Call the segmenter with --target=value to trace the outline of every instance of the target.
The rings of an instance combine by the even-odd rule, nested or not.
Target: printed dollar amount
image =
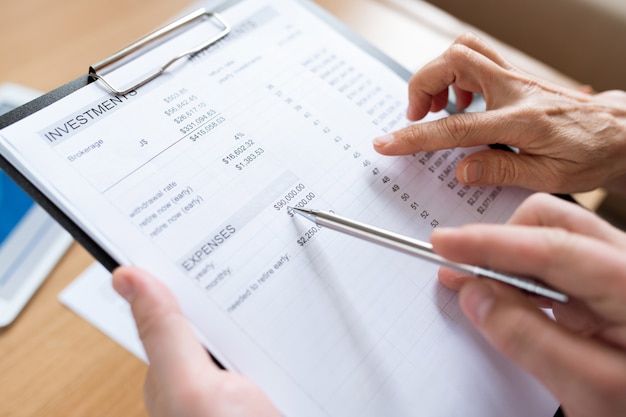
[[[234,161],[255,145],[255,140],[246,140],[245,142],[227,154],[222,158],[222,162],[227,165]]]
[[[193,131],[197,128],[206,124],[216,115],[216,110],[211,109],[194,118],[193,120],[185,125],[180,127],[179,131],[184,134],[189,133]]]
[[[241,171],[245,169],[251,165],[261,157],[266,151],[260,147],[255,149],[249,153],[243,153],[238,163],[234,165],[236,169]]]
[[[316,225],[314,226],[313,226],[305,232],[297,239],[297,243],[301,246],[303,246],[311,240],[322,228],[322,226]]]
[[[279,211],[286,207],[293,206],[297,203],[303,203],[302,199],[303,200],[307,200],[307,198],[302,198],[303,193],[306,189],[306,187],[303,183],[299,183],[290,190],[279,200],[274,204],[274,208]],[[315,197],[315,193],[307,193],[311,195],[310,197],[311,199]]]

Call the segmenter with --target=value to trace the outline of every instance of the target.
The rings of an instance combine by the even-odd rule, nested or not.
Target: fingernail
[[[482,324],[489,313],[495,299],[494,293],[490,288],[483,284],[484,285],[477,285],[471,286],[465,296],[465,305],[467,314],[474,323]]]
[[[114,279],[114,288],[119,295],[123,297],[126,301],[131,302],[135,295],[135,289],[129,277],[124,274],[121,274],[114,271],[113,275]]]
[[[375,146],[383,147],[387,145],[392,142],[393,142],[394,138],[393,134],[386,134],[388,135],[381,136],[374,139],[373,142]]]
[[[446,236],[456,232],[458,229],[454,227],[439,226],[433,230],[431,236],[431,240],[433,236]]]
[[[477,182],[480,180],[483,174],[483,167],[481,162],[477,161],[471,161],[464,166],[463,173],[464,182],[469,184]]]

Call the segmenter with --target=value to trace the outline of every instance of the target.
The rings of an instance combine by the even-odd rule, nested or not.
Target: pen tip
[[[287,206],[288,210],[288,214],[290,212],[292,213],[296,213],[316,223],[316,219],[313,211],[306,209],[299,208],[295,207]]]

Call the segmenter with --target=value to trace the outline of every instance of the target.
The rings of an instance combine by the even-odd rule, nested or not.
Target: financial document
[[[455,178],[455,164],[474,149],[458,149],[387,158],[372,151],[372,138],[406,126],[407,84],[403,73],[355,44],[299,2],[284,0],[244,0],[221,12],[233,29],[226,38],[150,83],[117,98],[97,81],[1,131],[0,148],[23,172],[119,263],[139,265],[163,280],[174,293],[204,344],[221,363],[258,383],[285,415],[296,416],[541,415],[551,415],[558,407],[554,399],[533,380],[491,349],[463,318],[454,294],[437,284],[435,265],[316,226],[290,213],[288,206],[324,209],[428,241],[433,228],[473,222],[504,222],[529,192],[515,188],[463,186]],[[207,21],[109,74],[114,84],[135,78],[215,28]],[[426,120],[447,116],[443,112],[429,115]]]

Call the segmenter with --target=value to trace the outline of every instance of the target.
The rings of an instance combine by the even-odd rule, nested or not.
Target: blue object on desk
[[[14,228],[33,205],[34,203],[27,194],[4,173],[0,170],[0,246],[3,243]]]
[[[40,207],[6,174],[0,170],[0,328],[11,324],[45,279],[72,242],[71,236]],[[21,86],[12,84],[0,84],[0,114],[7,112],[37,97],[39,93]]]

